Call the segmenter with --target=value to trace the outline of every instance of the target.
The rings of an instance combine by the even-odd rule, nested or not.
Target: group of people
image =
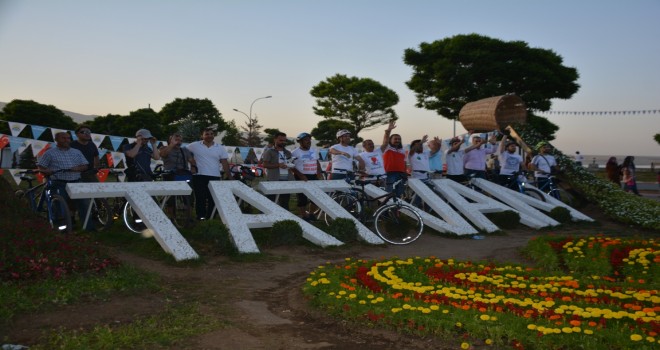
[[[626,156],[622,164],[618,164],[616,157],[610,157],[606,165],[606,172],[608,180],[615,184],[619,187],[623,186],[624,191],[633,193],[639,196],[641,195],[637,188],[636,173],[636,169],[633,156]]]

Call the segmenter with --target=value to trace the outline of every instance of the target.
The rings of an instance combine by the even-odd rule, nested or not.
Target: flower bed
[[[518,265],[502,265],[438,259],[433,257],[421,258],[370,260],[355,260],[348,258],[341,264],[327,263],[312,272],[302,289],[312,304],[337,316],[380,326],[422,334],[450,334],[459,336],[462,348],[487,344],[510,346],[514,348],[561,349],[657,349],[660,344],[660,299],[657,288],[648,288],[651,273],[657,274],[660,257],[658,244],[652,240],[628,242],[622,241],[606,241],[603,237],[594,239],[565,241],[562,245],[558,261],[568,266],[591,255],[591,250],[611,251],[616,248],[635,247],[627,251],[620,264],[611,269],[620,273],[602,276],[585,274],[554,274],[544,270]],[[610,262],[618,261],[613,256],[621,257],[623,253],[610,254]],[[547,241],[550,250],[556,252]]]

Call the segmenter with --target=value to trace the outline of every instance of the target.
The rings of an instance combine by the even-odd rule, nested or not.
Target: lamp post
[[[252,109],[255,102],[259,100],[264,99],[272,98],[272,96],[264,96],[266,97],[261,97],[256,99],[251,103],[249,111],[249,115],[235,108],[233,110],[237,112],[241,113],[247,117],[248,119],[248,135],[247,139],[248,143],[248,146],[252,146],[251,141],[252,136],[253,132],[253,127],[254,125],[252,117]]]

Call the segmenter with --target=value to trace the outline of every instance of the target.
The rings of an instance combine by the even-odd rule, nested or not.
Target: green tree
[[[281,132],[279,129],[275,128],[267,128],[263,131],[268,135],[264,138],[264,142],[265,140],[269,146],[273,144],[274,137],[276,134]],[[295,135],[287,135],[287,143],[285,144],[290,145],[295,143],[291,140],[291,138],[297,136]]]
[[[238,129],[234,123],[227,122],[222,116],[211,100],[207,99],[188,98],[182,99],[177,97],[175,100],[165,105],[159,112],[163,125],[164,132],[169,135],[175,131],[181,132],[185,129],[187,134],[193,128],[198,129],[197,136],[191,140],[184,137],[184,141],[187,142],[198,140],[202,130],[207,127],[211,127],[215,126],[219,132],[223,131],[227,131],[226,135],[223,139],[224,144],[238,145]],[[185,123],[185,125],[180,124]]]
[[[121,133],[122,118],[126,118],[126,116],[116,115],[112,114],[108,114],[105,116],[99,116],[86,123],[91,127],[91,130],[95,133],[117,136],[122,136]],[[129,136],[134,136],[134,134]]]
[[[395,92],[376,81],[369,78],[348,77],[345,75],[337,74],[319,83],[311,89],[310,94],[316,98],[316,106],[312,108],[316,114],[330,120],[342,120],[351,124],[356,137],[360,131],[370,129],[387,123],[392,119],[396,120],[397,116],[392,107],[399,102],[399,97]]]
[[[121,123],[118,136],[135,137],[135,133],[140,129],[147,129],[151,132],[153,136],[160,140],[167,140],[167,135],[164,131],[160,116],[151,108],[144,108],[130,112],[128,116],[120,118]]]
[[[355,135],[353,127],[351,123],[345,121],[332,119],[327,119],[319,122],[316,127],[311,130],[312,137],[316,140],[319,147],[325,147],[333,145],[338,142],[336,136],[337,131],[344,129],[351,131],[353,137]],[[354,145],[362,141],[362,138],[357,137],[352,139],[352,144]]]
[[[405,49],[404,62],[413,68],[411,79],[405,83],[415,92],[417,100],[416,106],[435,111],[440,115],[448,119],[456,119],[460,110],[466,103],[485,98],[507,94],[516,94],[522,98],[530,112],[550,110],[552,98],[567,99],[579,90],[579,86],[576,82],[579,76],[577,69],[563,66],[563,58],[551,50],[529,47],[527,43],[520,41],[512,41],[508,42],[476,34],[459,35],[428,43],[421,43],[419,50]]]
[[[659,144],[660,144],[660,132],[659,134],[655,134],[654,137],[655,141]]]
[[[240,129],[243,130],[243,134],[240,137],[240,144],[244,146],[257,147],[261,147],[263,146],[261,138],[259,135],[260,131],[263,126],[259,124],[256,114],[251,120],[245,122],[246,126],[241,126]]]
[[[55,128],[71,130],[76,128],[76,124],[71,117],[67,116],[60,110],[54,106],[41,104],[31,100],[20,100],[16,99],[8,103],[4,108],[0,116],[3,120],[51,127]],[[2,130],[3,133],[8,133],[8,129],[6,124],[2,126],[7,130]]]

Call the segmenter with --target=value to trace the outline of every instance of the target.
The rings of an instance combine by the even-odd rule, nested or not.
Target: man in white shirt
[[[188,160],[192,164],[191,168],[193,175],[192,181],[195,198],[196,216],[198,220],[204,220],[209,218],[215,206],[209,190],[208,182],[220,180],[222,175],[221,168],[222,167],[225,179],[229,179],[230,173],[228,159],[229,157],[224,146],[214,142],[215,134],[215,130],[211,128],[205,128],[202,133],[202,140],[191,143],[186,147],[192,155],[192,158]]]
[[[460,149],[463,143],[462,139],[455,137],[450,140],[450,146],[445,152],[445,161],[447,165],[446,176],[447,178],[457,182],[463,182],[467,179],[464,174],[463,159],[464,155],[464,151]]]
[[[507,186],[511,181],[511,177],[521,169],[525,169],[522,156],[516,153],[517,149],[517,145],[515,141],[509,140],[505,134],[500,142],[499,150],[500,172],[498,178],[500,185]]]
[[[321,168],[319,160],[318,151],[311,147],[311,134],[304,132],[298,135],[296,139],[300,146],[291,152],[293,163],[295,166],[292,170],[297,180],[302,181],[310,181],[321,179]],[[304,220],[309,221],[314,219],[313,210],[306,211],[306,208],[309,203],[307,196],[300,192],[297,196],[297,204],[301,216]]]
[[[556,171],[557,169],[557,163],[555,157],[549,154],[553,147],[545,141],[540,141],[536,147],[539,152],[536,156],[534,156],[530,164],[530,169],[535,171],[536,184],[537,188],[542,188],[548,183],[548,175]]]
[[[359,157],[365,162],[365,171],[367,176],[376,178],[380,177],[377,182],[379,186],[384,184],[384,177],[386,173],[383,164],[383,156],[381,148],[376,149],[373,140],[369,139],[362,142],[362,144],[364,151],[359,153]]]
[[[358,169],[363,172],[365,168],[365,163],[362,158],[360,158],[356,149],[350,145],[351,137],[350,131],[344,129],[337,131],[336,136],[339,143],[330,147],[329,152],[331,156],[332,172],[332,178],[333,180],[337,179],[354,178],[353,164],[354,160],[358,161],[359,165]]]
[[[429,173],[430,169],[429,157],[430,153],[428,151],[424,151],[423,146],[427,139],[427,135],[424,135],[421,140],[413,140],[410,146],[409,159],[409,163],[411,167],[411,177],[415,179],[419,179],[425,181],[430,179]]]

